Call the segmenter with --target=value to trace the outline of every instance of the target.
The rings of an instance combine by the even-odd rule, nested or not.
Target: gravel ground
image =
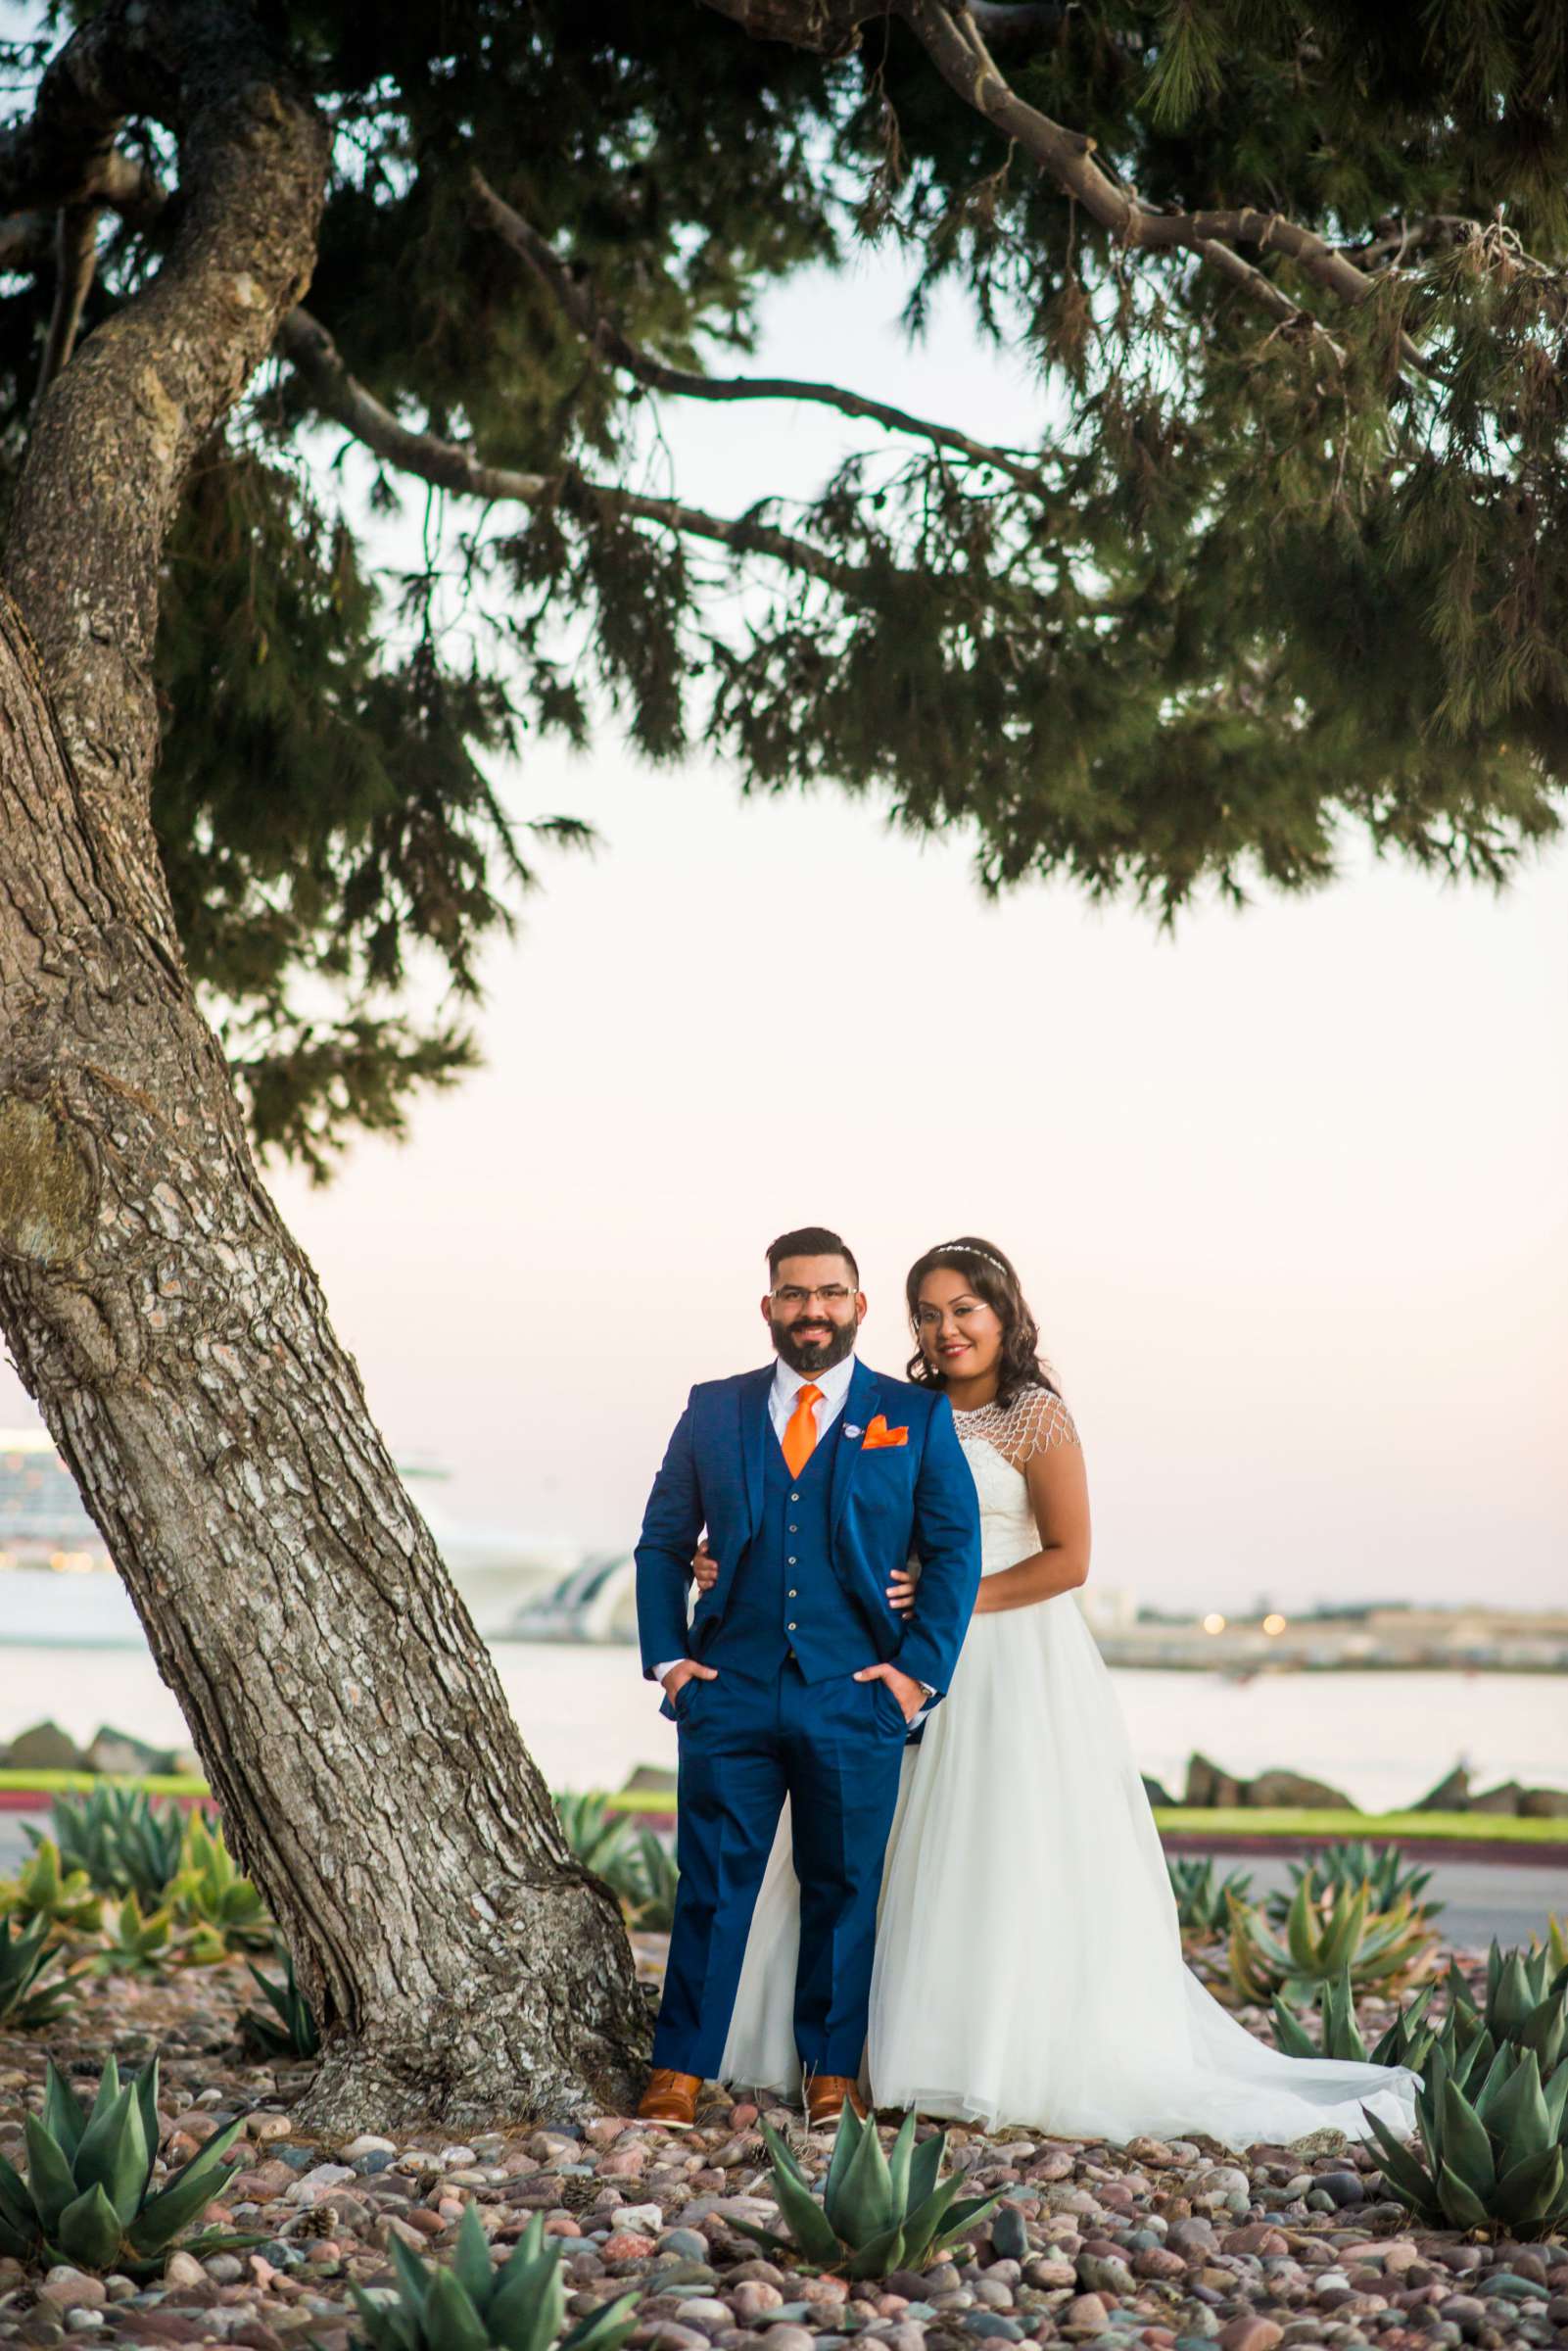
[[[243,2159],[206,2222],[259,2241],[204,2260],[177,2250],[152,2283],[60,2270],[39,2278],[0,2260],[0,2338],[34,2344],[228,2342],[267,2351],[296,2342],[337,2351],[355,2336],[347,2281],[389,2288],[391,2241],[441,2256],[471,2202],[500,2258],[538,2211],[563,2245],[576,2314],[636,2287],[642,2293],[636,2344],[670,2351],[840,2351],[857,2334],[899,2351],[976,2351],[983,2342],[1145,2344],[1153,2351],[1273,2351],[1273,2345],[1400,2351],[1568,2341],[1568,2243],[1483,2242],[1421,2231],[1384,2193],[1373,2157],[1331,2135],[1238,2155],[1208,2140],[1135,2140],[1128,2146],[952,2130],[948,2159],[1004,2201],[954,2257],[925,2272],[853,2286],[766,2258],[733,2225],[742,2218],[777,2227],[756,2106],[716,2092],[693,2134],[670,2133],[607,2113],[539,2119],[452,2143],[438,2133],[323,2143],[294,2132],[287,2107],[303,2077],[248,2063],[234,2037],[250,1979],[237,1964],[149,1983],[96,1982],[71,2026],[39,2039],[0,2037],[0,2149],[20,2164],[23,2113],[40,2100],[46,2047],[87,2087],[112,2046],[123,2068],[162,2050],[166,2160],[179,2162],[235,2111],[248,2110]],[[804,2135],[798,2117],[767,2110],[819,2171],[832,2141]],[[1362,2030],[1380,2031],[1388,2009],[1368,2003]],[[1460,1966],[1478,1973],[1480,1953],[1461,1949]],[[662,1954],[649,1943],[641,1953],[650,1975]],[[1217,1952],[1196,1957],[1211,1982]]]

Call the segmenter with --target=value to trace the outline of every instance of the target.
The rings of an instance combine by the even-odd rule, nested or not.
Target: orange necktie
[[[813,1408],[824,1392],[809,1381],[799,1389],[794,1409],[786,1425],[782,1442],[784,1455],[792,1475],[799,1476],[817,1446],[817,1432]]]

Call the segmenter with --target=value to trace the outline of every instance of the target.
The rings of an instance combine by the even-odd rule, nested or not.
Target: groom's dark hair
[[[782,1262],[791,1257],[839,1255],[847,1262],[857,1289],[859,1282],[858,1265],[852,1251],[836,1232],[822,1226],[805,1226],[783,1234],[771,1243],[767,1252],[770,1279],[776,1281]]]

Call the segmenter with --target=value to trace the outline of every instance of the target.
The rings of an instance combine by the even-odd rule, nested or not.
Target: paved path
[[[1532,1933],[1544,1937],[1547,1913],[1554,1913],[1568,1926],[1568,1864],[1524,1864],[1509,1860],[1432,1860],[1429,1852],[1421,1856],[1421,1866],[1433,1870],[1426,1895],[1446,1905],[1438,1922],[1444,1941],[1463,1948],[1485,1948],[1495,1936],[1502,1944],[1527,1943]],[[1291,1886],[1286,1859],[1230,1851],[1215,1854],[1216,1868],[1251,1874],[1255,1896]]]
[[[1427,1858],[1422,1863],[1433,1867],[1428,1895],[1446,1904],[1440,1923],[1445,1941],[1465,1948],[1484,1948],[1495,1936],[1503,1943],[1528,1943],[1532,1933],[1544,1936],[1548,1913],[1554,1913],[1568,1926],[1568,1864]],[[13,1875],[31,1848],[23,1824],[47,1825],[48,1812],[0,1809],[0,1878]],[[1233,1868],[1252,1875],[1254,1895],[1260,1895],[1291,1883],[1285,1858],[1230,1851],[1214,1856],[1221,1869]]]

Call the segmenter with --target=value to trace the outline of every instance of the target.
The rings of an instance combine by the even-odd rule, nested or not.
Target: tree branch
[[[1466,242],[1476,232],[1477,222],[1469,216],[1433,215],[1387,229],[1358,245],[1348,245],[1339,249],[1364,269],[1391,261],[1397,268],[1408,253],[1436,246],[1449,246]]]
[[[474,169],[470,180],[488,221],[557,300],[571,324],[595,354],[653,389],[720,403],[754,400],[780,400],[811,402],[926,440],[968,460],[997,469],[1028,490],[1044,487],[1039,470],[1003,449],[977,441],[958,429],[916,416],[891,405],[827,382],[780,377],[714,377],[665,364],[635,343],[604,309],[587,272],[562,261],[550,244]]]
[[[143,176],[143,168],[115,153],[115,142],[127,113],[144,111],[169,121],[177,94],[177,74],[128,22],[137,12],[119,0],[81,25],[51,61],[40,80],[31,116],[0,130],[0,213],[57,206],[93,191],[117,206]]]
[[[749,517],[728,518],[674,500],[658,498],[589,480],[574,468],[563,474],[546,475],[488,465],[463,446],[404,425],[352,374],[328,329],[308,312],[297,308],[283,319],[277,338],[279,351],[292,363],[315,406],[389,465],[452,494],[497,503],[544,506],[580,494],[606,513],[654,522],[738,552],[762,554],[845,591],[863,585],[863,574],[794,535]]]
[[[93,203],[70,203],[59,209],[54,241],[56,269],[54,305],[42,355],[34,402],[36,407],[70,360],[96,265],[99,208]]]
[[[78,204],[116,213],[135,229],[148,229],[161,216],[168,203],[168,193],[152,168],[113,147],[90,158],[75,189],[62,199],[60,209]],[[36,275],[57,261],[58,212],[37,208],[0,216],[0,271]]]
[[[706,5],[742,26],[752,38],[780,41],[832,58],[848,54],[857,46],[861,24],[887,17],[889,0],[706,0]]]
[[[1277,319],[1316,327],[1320,324],[1232,248],[1240,242],[1286,252],[1340,300],[1357,304],[1372,295],[1372,281],[1321,238],[1279,216],[1249,208],[1196,213],[1160,213],[1119,186],[1093,161],[1094,141],[1058,123],[1020,98],[997,67],[972,15],[941,0],[891,0],[947,83],[997,129],[1030,154],[1092,217],[1127,245],[1151,249],[1185,247],[1219,268],[1252,300]],[[1416,365],[1425,364],[1412,344],[1408,355]]]
[[[1002,134],[1022,148],[1092,218],[1125,245],[1153,251],[1186,248],[1224,275],[1252,302],[1277,320],[1312,330],[1343,356],[1320,320],[1297,304],[1261,270],[1234,249],[1241,244],[1284,252],[1341,303],[1356,307],[1371,297],[1376,285],[1347,255],[1314,232],[1277,214],[1248,207],[1211,211],[1157,212],[1093,162],[1094,140],[1050,119],[1019,96],[995,63],[981,27],[998,17],[995,8],[972,8],[963,0],[883,0],[875,9],[859,0],[836,0],[831,19],[848,47],[871,16],[902,18],[949,87]],[[705,4],[760,38],[793,39],[800,47],[823,49],[824,0],[705,0]],[[1401,358],[1417,374],[1430,373],[1425,358],[1408,336],[1401,335]]]
[[[969,0],[970,10],[983,36],[993,45],[1022,49],[1032,46],[1041,36],[1063,24],[1073,12],[1073,0]]]

